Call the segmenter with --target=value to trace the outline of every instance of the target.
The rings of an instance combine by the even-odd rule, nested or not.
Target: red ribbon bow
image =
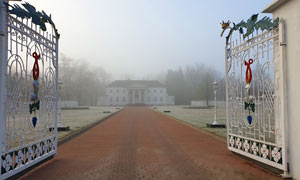
[[[250,66],[253,62],[253,59],[249,59],[247,63],[245,60],[245,65],[247,66],[246,73],[246,80],[247,84],[250,84],[252,79],[252,71]]]
[[[32,55],[35,59],[35,60],[33,68],[33,79],[36,80],[38,79],[39,75],[39,70],[38,59],[40,59],[40,55],[38,55],[35,51]]]

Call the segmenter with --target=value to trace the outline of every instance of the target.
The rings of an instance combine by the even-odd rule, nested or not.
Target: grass
[[[167,115],[175,118],[179,120],[192,125],[208,132],[214,134],[223,138],[226,138],[227,132],[226,128],[207,128],[206,125],[208,123],[212,123],[214,120],[214,109],[193,109],[183,108],[188,106],[168,106],[169,113],[164,113],[164,111],[168,107],[164,106],[158,106],[156,110]],[[217,111],[217,120],[219,123],[226,124],[226,109],[224,108],[218,108]]]
[[[95,106],[88,109],[61,110],[61,119],[63,126],[69,126],[70,130],[68,131],[58,131],[58,140],[59,141],[72,135],[78,131],[95,123],[101,120],[115,112],[121,110],[114,107]],[[31,143],[43,138],[49,137],[54,135],[54,131],[48,131],[46,127],[44,127],[43,120],[39,122],[42,123],[35,128],[31,127],[30,128],[31,120],[32,119],[26,120],[24,116],[17,114],[15,117],[15,124],[11,117],[9,125],[10,133],[9,131],[10,136],[8,139],[8,143],[6,149],[11,149],[22,145]],[[110,113],[103,113],[103,111],[110,111]]]
[[[58,134],[58,141],[59,141],[67,137],[75,132],[80,130],[81,129],[91,125],[106,117],[115,112],[120,110],[122,109],[116,109],[116,107],[95,106],[93,107],[89,107],[89,109],[84,109],[66,110],[62,110],[61,113],[61,117],[63,126],[67,126],[71,127],[69,131],[59,131]],[[105,111],[110,111],[110,113],[102,113]]]

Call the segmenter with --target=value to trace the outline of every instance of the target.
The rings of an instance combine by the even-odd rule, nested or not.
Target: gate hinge
[[[285,42],[280,42],[280,46],[286,46],[288,44]]]

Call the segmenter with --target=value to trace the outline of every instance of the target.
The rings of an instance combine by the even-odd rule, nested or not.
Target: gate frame
[[[279,98],[281,103],[279,111],[281,111],[279,119],[280,124],[282,128],[282,133],[281,131],[282,139],[282,152],[281,150],[282,158],[282,167],[280,168],[274,164],[269,162],[260,157],[258,157],[249,153],[246,153],[231,147],[230,148],[229,135],[229,108],[228,110],[229,104],[229,88],[228,65],[228,58],[227,60],[228,54],[228,45],[226,41],[225,46],[225,67],[226,89],[226,116],[227,122],[226,120],[227,132],[227,147],[229,150],[250,158],[268,165],[279,169],[283,170],[282,178],[287,178],[291,177],[289,167],[288,143],[287,125],[288,121],[287,106],[287,95],[286,90],[287,86],[286,81],[287,76],[286,69],[286,64],[285,59],[286,61],[285,47],[286,43],[285,42],[285,24],[283,20],[280,21],[278,25],[279,34],[278,32],[279,44],[278,50],[279,54],[279,61],[278,65],[280,66],[279,71],[280,69],[280,79],[279,84],[280,92],[280,96]]]
[[[58,110],[59,112],[58,105],[58,99],[59,95],[58,86],[58,78],[59,56],[58,52],[59,44],[59,38],[55,36],[55,43],[56,41],[55,48],[56,61],[55,64],[56,68],[55,69],[56,76],[55,83],[55,88],[56,92],[54,112],[55,116],[54,117],[54,134],[55,138],[54,142],[55,150],[51,152],[45,154],[29,162],[24,163],[22,166],[12,170],[3,174],[2,169],[2,160],[3,144],[5,136],[6,126],[6,113],[7,91],[7,86],[6,79],[8,52],[8,24],[7,19],[8,21],[8,15],[6,9],[6,7],[4,3],[8,3],[8,0],[0,0],[0,167],[0,180],[3,180],[13,176],[25,170],[30,167],[43,161],[48,158],[57,154],[57,128]],[[6,77],[2,79],[1,77]]]
[[[7,51],[8,42],[7,25],[7,15],[6,8],[3,2],[7,2],[7,0],[0,0],[0,103],[0,154],[1,152],[0,161],[0,167],[1,165],[0,172],[0,180],[4,179],[3,178],[1,174],[2,174],[2,160],[3,140],[5,135],[6,121],[6,108],[5,110],[6,104],[7,95],[6,86],[6,78],[1,78],[6,76],[7,60],[8,56]]]

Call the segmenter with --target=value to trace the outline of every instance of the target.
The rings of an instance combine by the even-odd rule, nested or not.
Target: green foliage
[[[229,39],[234,31],[239,30],[240,33],[243,34],[243,38],[245,38],[247,37],[255,31],[253,30],[259,30],[259,29],[263,31],[272,29],[277,26],[278,26],[279,22],[279,18],[276,18],[272,23],[272,19],[266,16],[261,19],[262,20],[257,21],[258,19],[258,14],[254,14],[246,22],[243,20],[239,23],[237,24],[233,23],[233,27],[230,27],[230,25],[226,25],[231,23],[228,21],[225,26],[224,22],[223,20],[222,26],[223,32],[222,30],[221,37],[222,37],[224,32],[226,29],[230,29],[230,31],[226,37],[226,44],[228,44]],[[246,29],[246,33],[244,33],[244,29]]]

